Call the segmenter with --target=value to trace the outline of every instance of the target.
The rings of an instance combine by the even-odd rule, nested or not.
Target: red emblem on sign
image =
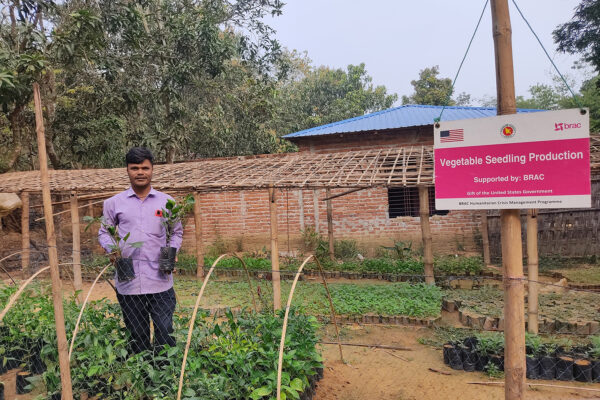
[[[516,129],[515,131],[515,127],[509,124],[507,124],[502,127],[501,132],[502,136],[506,138],[510,138],[510,137],[514,136]]]

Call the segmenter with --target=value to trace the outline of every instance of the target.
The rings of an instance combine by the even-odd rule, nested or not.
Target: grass
[[[421,284],[415,285],[404,283],[397,283],[385,285],[371,284],[350,284],[334,283],[329,285],[335,309],[338,314],[345,315],[357,315],[371,313],[388,316],[400,315],[415,317],[436,317],[440,314],[442,291],[436,287]],[[232,307],[236,308],[251,307],[252,303],[248,283],[243,282],[212,281],[207,285],[202,303],[203,308],[217,307]],[[329,306],[324,288],[320,283],[302,282],[296,287],[294,296],[293,305],[300,308],[305,312],[316,315],[329,315]],[[194,280],[179,279],[174,282],[180,305],[186,307],[193,306],[201,284]],[[253,280],[251,284],[256,295],[259,289],[263,298],[270,302],[272,298],[272,287],[270,281],[263,281]],[[286,304],[291,282],[281,281],[281,304]]]
[[[559,269],[555,271],[560,273],[568,279],[568,281],[576,283],[593,284],[600,284],[600,266],[596,265],[580,265],[576,268]]]

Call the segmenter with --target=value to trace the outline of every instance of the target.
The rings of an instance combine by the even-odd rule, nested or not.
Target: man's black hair
[[[147,148],[143,147],[132,147],[128,152],[125,157],[126,165],[133,164],[141,164],[144,160],[148,159],[152,165],[153,163],[153,154]]]

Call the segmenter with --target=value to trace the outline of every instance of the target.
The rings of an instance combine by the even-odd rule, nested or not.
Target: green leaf
[[[87,377],[90,377],[94,375],[100,370],[100,366],[96,365],[91,367],[90,367],[87,373]]]
[[[294,378],[290,383],[290,387],[298,392],[302,392],[303,388],[303,382],[298,378]]]
[[[128,243],[128,247],[129,246],[133,248],[140,248],[142,247],[144,242],[140,242],[142,241],[138,242]]]
[[[269,387],[265,386],[264,386],[254,390],[250,395],[250,398],[254,400],[261,399],[259,398],[264,397],[270,395],[272,391]]]
[[[130,236],[130,233],[132,232],[128,232],[123,239],[124,242],[126,242]]]

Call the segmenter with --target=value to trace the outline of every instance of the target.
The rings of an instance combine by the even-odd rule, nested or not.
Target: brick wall
[[[415,250],[421,246],[421,231],[419,217],[388,218],[387,189],[379,188],[352,193],[332,200],[333,212],[333,223],[335,239],[355,239],[364,254],[374,256],[381,245],[391,246],[395,241],[412,242]],[[229,250],[239,250],[244,251],[270,247],[270,224],[268,195],[266,190],[260,191],[230,192],[202,194],[200,201],[202,210],[203,244],[209,247],[219,241],[224,242]],[[327,215],[325,197],[325,190],[277,190],[279,245],[281,252],[294,251],[302,248],[302,230],[310,226],[315,227],[326,239],[327,235]],[[454,211],[444,216],[437,215],[430,217],[435,253],[444,254],[466,251],[478,251],[477,241],[479,218],[470,212]],[[193,251],[195,247],[195,230],[193,217],[186,222],[184,238],[184,250]],[[341,193],[346,189],[334,189],[331,195]]]

